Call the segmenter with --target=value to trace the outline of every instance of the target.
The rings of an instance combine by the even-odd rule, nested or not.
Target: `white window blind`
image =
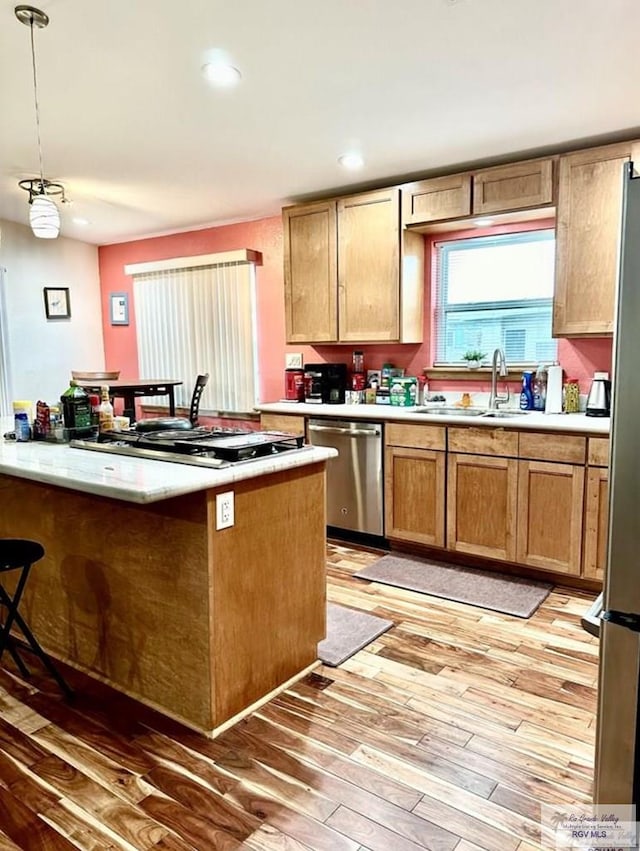
[[[176,404],[188,408],[197,374],[208,373],[210,377],[201,400],[201,413],[247,413],[256,405],[258,388],[255,276],[255,266],[249,262],[231,262],[222,264],[158,270],[134,275],[134,291],[139,369],[140,377],[181,378],[185,383],[176,389]]]
[[[10,366],[9,359],[8,333],[7,322],[6,295],[6,270],[0,266],[0,416],[6,416],[12,413],[9,377]]]
[[[521,364],[551,362],[556,359],[557,343],[552,337],[552,306],[554,283],[555,238],[551,228],[531,231],[437,242],[435,246],[435,259],[433,280],[435,313],[434,322],[436,365],[462,363],[465,352],[472,350],[480,351],[490,357],[495,348],[502,347],[508,362]]]

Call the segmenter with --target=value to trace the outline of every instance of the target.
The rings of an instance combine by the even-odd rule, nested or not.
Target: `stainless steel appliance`
[[[134,429],[124,432],[113,431],[100,433],[98,441],[74,440],[70,445],[75,448],[192,465],[218,468],[259,459],[294,450],[304,451],[303,436],[281,432],[199,427],[191,430],[178,429],[174,430],[139,433]]]
[[[600,417],[606,417],[610,416],[610,407],[611,385],[607,372],[595,372],[593,378],[587,400],[585,412],[587,416]]]
[[[609,506],[609,535],[600,632],[600,664],[594,801],[600,804],[637,804],[640,787],[640,714],[639,710],[640,634],[640,442],[637,437],[640,420],[640,395],[637,376],[640,359],[640,338],[638,334],[638,318],[640,314],[640,179],[633,177],[632,163],[625,166],[622,230],[614,353],[613,381],[615,385],[611,423]]]
[[[312,445],[336,448],[339,454],[337,458],[332,458],[327,465],[327,525],[335,527],[379,536],[383,536],[383,481],[382,468],[383,448],[381,423],[361,422],[317,418],[310,420],[308,429],[309,439]]]
[[[343,404],[345,400],[345,394],[347,386],[347,365],[342,363],[321,363],[317,364],[304,364],[304,396],[307,403]]]

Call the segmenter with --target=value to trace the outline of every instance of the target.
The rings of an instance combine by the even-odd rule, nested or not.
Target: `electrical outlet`
[[[216,494],[216,531],[234,526],[234,491]]]
[[[285,358],[286,368],[303,368],[303,357],[302,353],[286,353]]]

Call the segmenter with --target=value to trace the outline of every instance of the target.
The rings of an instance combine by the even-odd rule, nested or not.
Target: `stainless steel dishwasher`
[[[338,457],[330,459],[327,465],[327,525],[350,530],[382,536],[384,532],[383,525],[383,473],[382,468],[383,448],[381,423],[347,421],[315,418],[309,421],[308,431],[310,442],[314,445],[335,448],[339,453]]]

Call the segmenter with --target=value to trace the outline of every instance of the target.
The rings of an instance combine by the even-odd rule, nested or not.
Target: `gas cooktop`
[[[134,430],[101,432],[97,441],[77,440],[71,441],[71,447],[76,448],[208,467],[221,467],[275,455],[284,452],[303,448],[303,436],[282,432],[200,427],[190,430],[185,429],[140,433]]]

